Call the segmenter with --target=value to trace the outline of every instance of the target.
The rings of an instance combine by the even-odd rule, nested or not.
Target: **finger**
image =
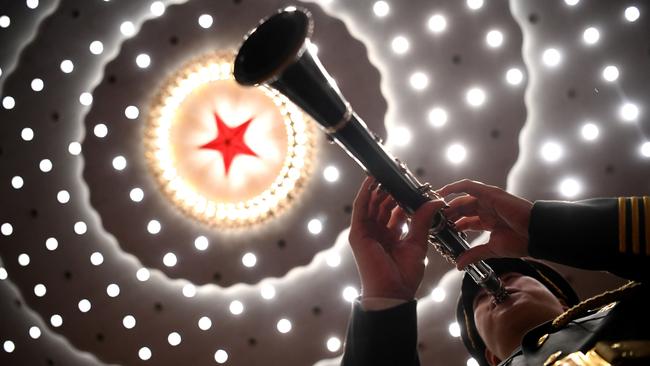
[[[402,231],[403,225],[408,221],[408,216],[404,209],[398,206],[393,209],[390,220],[387,225],[387,229],[391,232],[394,238],[401,238],[403,229]]]
[[[493,192],[495,188],[498,189],[497,187],[491,186],[480,182],[467,179],[465,179],[446,185],[435,192],[443,197],[455,193],[467,193],[471,195],[476,197],[481,198]]]
[[[460,219],[455,222],[455,227],[457,231],[475,230],[477,231],[488,230],[492,229],[487,224],[481,221],[480,217],[476,216],[470,217],[464,217]]]
[[[377,186],[373,192],[370,201],[368,209],[368,219],[376,221],[378,218],[379,212],[379,208],[382,202],[389,196],[387,192],[382,190]]]
[[[466,268],[470,264],[483,260],[490,258],[500,257],[490,249],[489,243],[485,244],[478,245],[467,250],[460,255],[456,260],[457,268],[461,270]]]
[[[355,198],[353,205],[352,220],[358,222],[364,220],[368,218],[368,204],[371,197],[371,192],[370,187],[374,184],[375,180],[374,178],[369,176],[363,182]]]
[[[377,222],[380,227],[386,227],[391,217],[393,209],[397,206],[397,202],[395,200],[392,196],[387,196],[381,204],[380,203]]]
[[[427,202],[420,207],[411,218],[411,223],[406,240],[415,242],[416,243],[425,243],[422,245],[426,245],[430,228],[431,228],[434,216],[439,210],[446,206],[442,200],[434,200]]]
[[[464,216],[478,216],[478,198],[466,195],[459,197],[455,198],[448,203],[448,207],[444,211],[445,215],[450,221],[455,221]]]

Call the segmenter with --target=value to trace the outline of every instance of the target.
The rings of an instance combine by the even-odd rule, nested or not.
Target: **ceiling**
[[[179,198],[157,166],[159,157],[149,143],[156,127],[154,115],[174,76],[188,76],[187,67],[216,53],[231,58],[247,31],[275,10],[296,3],[313,13],[316,53],[359,116],[420,179],[437,187],[465,177],[504,187],[527,198],[574,200],[599,196],[647,194],[650,189],[650,56],[648,4],[642,1],[534,0],[403,1],[331,0],[295,2],[272,0],[110,1],[1,0],[0,5],[0,318],[0,365],[194,364],[199,365],[334,365],[341,354],[350,307],[360,285],[346,237],[352,200],[364,173],[338,146],[329,144],[310,119],[296,110],[283,119],[297,126],[305,119],[304,158],[273,215],[233,228],[218,220],[203,219],[196,207]],[[431,250],[418,304],[422,364],[471,365],[453,326],[459,273]],[[259,156],[236,156],[226,176],[220,154],[193,148],[182,153],[170,143],[175,162],[201,163],[199,173],[187,185],[209,196],[223,191],[214,183],[233,184],[236,195],[261,182],[255,175],[275,153],[273,141],[265,136],[285,129],[254,120],[246,133],[247,142]],[[229,84],[206,95],[218,102],[191,104],[187,114],[218,110],[233,127],[255,113],[250,92]],[[622,282],[613,276],[557,266],[585,297]],[[195,134],[191,126],[178,131],[205,143],[215,137],[211,111]],[[286,103],[278,95],[266,102]]]

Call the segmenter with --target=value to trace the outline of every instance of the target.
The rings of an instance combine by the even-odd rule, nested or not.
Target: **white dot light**
[[[257,261],[257,257],[252,253],[246,253],[242,258],[242,264],[246,267],[251,268],[255,266]]]
[[[8,274],[5,268],[4,267],[0,267],[0,280],[6,280],[8,276]]]
[[[214,358],[217,363],[221,364],[225,363],[228,359],[228,354],[225,350],[221,350],[221,349],[215,352]]]
[[[154,235],[160,233],[161,229],[161,225],[159,221],[154,219],[153,219],[149,221],[147,225],[147,230],[149,233]]]
[[[410,46],[408,39],[403,36],[397,36],[392,40],[391,45],[392,50],[397,54],[403,54],[407,52],[409,50]]]
[[[411,131],[406,127],[402,126],[398,126],[390,130],[390,142],[397,146],[407,146],[411,142],[412,136]]]
[[[75,156],[80,154],[82,150],[81,144],[80,143],[75,141],[76,142],[71,142],[68,147],[68,150],[71,155],[75,155]]]
[[[143,54],[139,54],[136,58],[136,63],[139,68],[147,68],[149,67],[151,63],[151,59],[149,55],[147,54],[141,53]]]
[[[467,2],[466,2],[468,7],[473,10],[477,10],[484,6],[484,0],[467,0]]]
[[[448,328],[449,332],[452,337],[459,337],[460,335],[460,327],[458,323],[456,322],[454,322],[450,324]]]
[[[205,331],[210,329],[212,325],[212,322],[210,318],[205,316],[204,316],[200,318],[198,322],[198,326],[201,330]]]
[[[62,326],[63,322],[63,318],[59,315],[57,314],[55,314],[51,316],[50,321],[50,323],[54,328]]]
[[[491,30],[487,33],[486,38],[486,42],[490,47],[495,48],[499,47],[503,44],[504,38],[504,36],[502,32],[498,30]]]
[[[514,85],[518,85],[522,83],[524,76],[521,70],[517,68],[510,68],[506,73],[506,80],[509,84]]]
[[[150,277],[150,273],[148,269],[146,268],[140,268],[136,273],[136,277],[139,281],[143,282],[147,281]]]
[[[119,296],[120,292],[120,287],[116,284],[109,284],[106,289],[107,295],[112,298]]]
[[[432,290],[431,296],[434,302],[443,302],[446,297],[446,292],[443,288],[439,287],[437,287]]]
[[[543,159],[548,162],[555,162],[561,159],[565,150],[562,147],[558,142],[550,141],[543,144],[540,150],[540,153]]]
[[[176,265],[177,263],[177,258],[175,254],[170,252],[168,253],[166,253],[163,258],[163,264],[168,267],[172,267]]]
[[[480,88],[476,87],[469,89],[466,94],[466,100],[469,105],[474,107],[478,107],[484,104],[486,99],[486,95],[484,91]]]
[[[549,67],[554,67],[558,65],[561,61],[562,57],[560,52],[557,49],[553,48],[549,48],[544,51],[542,55],[542,60],[545,65]]]
[[[565,0],[565,3],[570,6],[574,6],[578,4],[579,2],[579,0]]]
[[[447,159],[454,164],[459,164],[466,160],[467,154],[467,149],[462,145],[457,143],[451,145],[447,148],[446,155]]]
[[[641,155],[646,158],[650,158],[650,141],[649,141],[641,144],[640,151]]]
[[[125,169],[127,165],[127,163],[126,159],[122,156],[117,156],[112,160],[112,164],[114,169],[120,171]]]
[[[139,109],[135,106],[127,106],[129,107],[125,108],[125,115],[127,118],[132,120],[138,118],[139,114]]]
[[[629,6],[631,7],[626,8],[624,12],[624,15],[627,21],[632,22],[634,22],[639,19],[640,15],[640,12],[638,8],[634,6]]]
[[[197,291],[196,288],[193,284],[185,284],[187,285],[183,286],[182,291],[183,295],[188,298],[192,298],[192,297],[196,296]]]
[[[96,40],[92,42],[91,42],[89,46],[89,49],[91,53],[95,55],[99,55],[102,54],[104,49],[103,44],[101,41]]]
[[[341,257],[339,253],[335,252],[332,252],[327,255],[326,261],[327,265],[333,268],[337,267],[340,265],[341,261]]]
[[[619,71],[617,67],[612,65],[607,65],[603,70],[602,75],[605,80],[609,82],[612,82],[617,80],[619,76]]]
[[[331,352],[336,352],[340,349],[342,344],[341,340],[337,337],[331,337],[327,340],[326,345],[327,349]]]
[[[181,342],[181,338],[180,334],[176,332],[173,332],[168,335],[168,343],[172,346],[178,346]]]
[[[136,319],[131,315],[128,315],[124,317],[122,321],[123,326],[127,329],[131,329],[135,327],[136,323]]]
[[[68,191],[64,190],[62,190],[57,193],[57,199],[59,203],[63,204],[68,203],[70,199],[70,195]]]
[[[67,59],[61,62],[60,67],[61,71],[65,73],[71,73],[74,69],[74,65],[72,61]]]
[[[588,122],[583,125],[581,129],[581,134],[584,139],[588,141],[592,141],[598,138],[599,134],[599,128],[594,123]]]
[[[42,284],[37,284],[34,288],[34,294],[38,297],[44,297],[47,291],[46,286]]]
[[[0,232],[5,236],[10,236],[13,232],[13,226],[9,223],[3,223],[0,227]]]
[[[469,358],[466,363],[466,366],[480,366],[480,365],[477,360],[473,358]]]
[[[18,176],[14,176],[11,181],[11,184],[14,189],[19,189],[23,187],[24,183],[24,181],[22,177]]]
[[[583,39],[586,44],[591,45],[597,43],[600,38],[600,33],[597,28],[593,27],[588,27],[583,33]]]
[[[321,221],[317,219],[313,219],[308,222],[308,223],[307,227],[309,232],[314,235],[317,235],[322,232],[323,226]]]
[[[15,345],[13,341],[9,340],[8,340],[3,343],[3,349],[8,353],[12,353],[15,349]]]
[[[101,265],[103,263],[104,259],[103,255],[99,252],[93,252],[90,257],[90,261],[92,265],[97,266]]]
[[[203,251],[207,249],[209,245],[209,243],[208,239],[204,236],[199,236],[195,239],[194,244],[195,248],[198,250]]]
[[[359,296],[358,290],[354,287],[350,286],[348,286],[344,288],[342,292],[342,296],[345,301],[352,302]]]
[[[165,10],[165,6],[163,2],[159,1],[155,1],[151,4],[150,9],[151,13],[155,16],[161,16],[164,14]]]
[[[79,100],[82,105],[87,106],[91,105],[93,101],[93,95],[87,92],[85,92],[80,95]]]
[[[431,126],[438,128],[442,127],[447,123],[448,119],[448,114],[445,109],[439,107],[435,107],[429,111],[428,116],[428,120]]]
[[[39,78],[36,78],[31,81],[31,86],[32,90],[38,92],[43,90],[44,88],[44,84],[43,80]]]
[[[27,7],[31,9],[35,9],[37,8],[39,4],[39,0],[27,0],[26,3]]]
[[[631,103],[625,103],[620,109],[619,111],[621,118],[625,121],[629,122],[634,121],[638,118],[639,114],[639,109],[635,104]]]
[[[140,202],[142,201],[144,197],[144,193],[142,189],[137,187],[132,189],[131,190],[129,194],[130,198],[133,202]]]
[[[126,21],[120,24],[120,31],[124,36],[129,37],[134,35],[135,33],[135,28],[134,24],[130,21]]]
[[[291,331],[292,327],[292,326],[291,322],[287,319],[283,318],[278,321],[276,327],[279,332],[285,334]]]
[[[39,168],[42,172],[46,173],[51,171],[53,167],[53,166],[52,162],[48,159],[44,159],[39,162]]]
[[[3,98],[2,103],[3,107],[8,110],[10,110],[14,108],[15,106],[15,100],[14,98],[10,96],[7,96]]]
[[[107,126],[105,124],[101,123],[98,124],[93,127],[93,132],[97,138],[103,138],[107,136],[108,130]]]
[[[435,33],[439,33],[444,31],[447,27],[447,23],[446,19],[443,15],[439,14],[433,14],[429,19],[427,23],[429,30]]]
[[[264,284],[266,285],[262,285],[260,292],[262,297],[267,300],[271,300],[275,297],[276,293],[275,287],[269,284]]]
[[[138,354],[139,358],[144,361],[146,361],[150,359],[152,355],[152,354],[151,350],[147,347],[143,347],[139,349]]]
[[[40,328],[36,326],[32,326],[29,330],[29,334],[32,339],[36,339],[40,338],[41,334],[41,332]]]
[[[1,16],[0,17],[0,28],[5,28],[9,27],[11,22],[9,17],[5,15]]]
[[[416,90],[422,90],[426,89],[429,84],[429,79],[427,75],[423,72],[415,72],[409,77],[409,82],[412,88]]]
[[[323,171],[323,175],[324,179],[328,182],[337,182],[340,176],[339,170],[334,166],[331,166],[331,165],[326,167]]]
[[[243,303],[237,300],[235,300],[230,303],[229,308],[230,312],[234,315],[238,315],[242,314],[244,310],[244,306]]]
[[[53,251],[57,249],[58,247],[58,240],[55,238],[51,237],[47,239],[46,238],[45,244],[46,248],[51,251]]]
[[[85,223],[85,222],[80,221],[75,223],[73,228],[75,233],[79,235],[82,235],[86,233],[87,231],[87,226]]]
[[[30,258],[28,254],[23,253],[18,256],[18,264],[24,267],[30,264]]]
[[[378,17],[384,17],[388,15],[390,11],[390,9],[389,4],[385,1],[376,1],[373,6],[373,10],[374,14]]]
[[[79,310],[83,313],[89,312],[91,308],[91,304],[90,301],[86,299],[83,299],[79,301],[78,306]]]
[[[213,18],[212,16],[207,14],[204,14],[198,17],[198,23],[202,28],[207,29],[211,27],[213,23]]]
[[[559,186],[559,190],[562,195],[568,198],[572,198],[576,196],[581,193],[582,189],[581,183],[577,180],[573,178],[565,178],[560,182]]]
[[[34,137],[34,133],[32,129],[27,127],[28,128],[23,128],[21,131],[21,138],[25,141],[31,141]]]

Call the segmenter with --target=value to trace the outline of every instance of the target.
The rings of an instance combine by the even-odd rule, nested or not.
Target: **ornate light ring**
[[[187,215],[209,225],[219,228],[242,228],[265,223],[285,212],[303,191],[314,169],[318,145],[315,125],[311,119],[285,97],[274,90],[264,87],[258,87],[275,105],[281,115],[287,135],[287,150],[283,164],[274,181],[261,193],[249,199],[236,202],[219,202],[206,197],[195,189],[178,171],[170,142],[170,131],[174,123],[174,115],[184,101],[192,92],[209,83],[222,80],[234,81],[232,70],[234,52],[214,52],[200,57],[189,62],[167,79],[151,103],[144,131],[145,159],[150,170],[156,179],[162,192],[174,206],[178,207]]]

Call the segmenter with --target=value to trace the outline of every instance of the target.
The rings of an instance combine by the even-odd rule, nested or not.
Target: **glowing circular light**
[[[53,167],[53,166],[52,162],[48,159],[42,159],[39,163],[39,168],[42,172],[46,173],[51,171]]]
[[[291,331],[292,327],[291,323],[288,319],[284,318],[278,321],[276,327],[279,332],[285,334]]]
[[[220,349],[215,352],[214,358],[217,363],[221,364],[225,363],[228,359],[228,353],[224,350],[223,350]]]
[[[179,333],[175,332],[171,332],[168,336],[168,343],[172,346],[178,346],[181,342],[181,336]]]
[[[149,233],[154,235],[160,233],[162,227],[160,222],[157,220],[153,219],[149,221],[147,225],[147,230]]]
[[[122,322],[123,326],[127,329],[132,329],[135,327],[136,323],[136,319],[131,315],[127,315],[123,318]]]
[[[64,190],[62,190],[57,193],[57,199],[59,203],[63,204],[68,203],[70,199],[70,195],[68,191]]]
[[[460,327],[458,323],[456,322],[454,322],[450,324],[448,328],[449,332],[452,337],[460,337]]]
[[[630,6],[625,9],[624,14],[626,20],[630,22],[634,22],[639,19],[640,15],[640,12],[638,8],[634,6]]]
[[[144,282],[148,280],[150,277],[150,273],[148,269],[146,268],[141,268],[136,271],[136,277],[140,282]]]
[[[446,19],[443,15],[439,14],[433,14],[429,19],[427,23],[428,29],[433,32],[436,33],[440,33],[444,31],[447,27],[447,23]]]
[[[495,48],[499,47],[503,44],[504,38],[504,36],[502,32],[498,30],[492,30],[487,33],[486,38],[486,42],[490,47]]]
[[[582,184],[577,180],[573,178],[565,178],[560,182],[559,187],[559,192],[564,196],[568,198],[572,198],[576,196],[581,193],[582,189]]]
[[[112,298],[119,296],[120,292],[120,288],[117,284],[111,283],[113,284],[109,284],[106,289],[107,295]]]
[[[78,306],[79,310],[83,313],[89,312],[91,308],[91,304],[90,301],[86,299],[83,299],[79,301]]]
[[[43,80],[39,78],[36,78],[31,81],[31,86],[32,90],[38,92],[43,90],[44,88],[44,84]]]
[[[570,6],[574,6],[578,4],[580,0],[565,0],[565,3]]]
[[[11,184],[14,189],[19,189],[23,187],[24,183],[24,181],[22,177],[18,176],[14,176],[11,181]]]
[[[650,141],[641,143],[640,152],[643,157],[650,158]]]
[[[104,49],[103,43],[100,41],[96,40],[92,42],[91,42],[89,46],[89,49],[91,53],[95,55],[99,55],[103,53]]]
[[[5,236],[10,236],[13,232],[13,226],[9,223],[3,223],[0,227],[0,232]]]
[[[13,341],[9,340],[8,340],[3,343],[3,349],[8,353],[12,353],[15,349],[15,345]]]
[[[540,153],[543,159],[548,162],[555,162],[561,159],[565,150],[562,147],[558,142],[550,141],[543,144],[540,150]]]
[[[164,3],[160,1],[155,1],[151,4],[150,9],[151,13],[155,16],[162,16],[164,13],[166,8]]]
[[[624,121],[631,122],[637,120],[637,119],[639,115],[639,109],[635,104],[631,103],[626,103],[620,107],[619,113],[621,117]]]
[[[542,60],[545,65],[549,67],[555,67],[559,65],[562,59],[561,53],[557,49],[553,48],[549,48],[544,51],[542,55]]]
[[[209,243],[208,239],[204,236],[199,236],[195,239],[194,244],[195,248],[198,250],[203,251],[207,249],[209,245]]]
[[[34,137],[34,133],[32,129],[27,127],[28,128],[23,128],[21,132],[21,138],[25,141],[31,141]]]
[[[135,106],[129,106],[125,109],[124,113],[127,118],[133,120],[138,118],[139,114],[139,109]]]
[[[195,286],[192,284],[185,284],[187,285],[183,286],[182,291],[183,295],[188,298],[192,298],[195,296],[196,296],[197,291]]]
[[[206,29],[210,28],[213,24],[213,18],[212,16],[207,14],[204,14],[198,17],[198,23],[202,28]]]
[[[602,75],[605,80],[609,82],[612,82],[618,79],[619,75],[619,71],[617,67],[612,65],[607,65],[603,70]]]
[[[600,38],[600,33],[597,28],[593,27],[588,27],[583,33],[583,39],[586,44],[591,45],[597,43]]]
[[[47,239],[46,238],[45,244],[46,248],[51,251],[53,251],[57,249],[58,247],[58,240],[55,238],[51,237]]]
[[[323,226],[321,221],[317,219],[313,219],[309,221],[307,226],[308,230],[311,234],[316,235],[320,234],[322,232]]]
[[[261,296],[266,300],[270,300],[274,298],[276,294],[276,292],[275,287],[269,284],[264,284],[266,285],[262,285],[260,292]]]
[[[176,265],[177,263],[177,258],[175,254],[170,252],[168,253],[166,253],[163,258],[163,264],[168,267],[172,267]]]
[[[129,37],[133,36],[135,33],[135,28],[134,24],[130,21],[126,21],[120,24],[120,31],[124,36]]]
[[[520,69],[516,68],[510,68],[506,73],[506,80],[509,84],[514,85],[518,85],[522,83],[524,77],[523,73]]]
[[[467,0],[467,2],[466,3],[469,8],[473,10],[477,10],[483,7],[484,3],[484,0]]]
[[[18,264],[24,267],[30,264],[30,258],[28,254],[24,253],[23,253],[18,256]]]
[[[466,363],[466,366],[480,366],[480,365],[477,360],[473,358],[469,358]]]
[[[131,188],[129,195],[130,199],[134,202],[140,202],[142,201],[144,197],[144,193],[142,189],[137,187],[132,189]]]
[[[121,156],[116,156],[112,161],[112,165],[115,170],[121,171],[125,169],[127,165],[127,161],[126,161],[125,157]]]
[[[149,67],[151,63],[151,59],[149,55],[144,53],[140,54],[136,57],[136,63],[138,67],[143,69]]]
[[[334,166],[331,165],[326,167],[323,171],[323,176],[326,181],[332,183],[338,181],[340,174],[339,170]]]
[[[87,224],[86,226],[85,222],[79,221],[74,224],[74,232],[79,235],[82,235],[86,233],[87,231]]]
[[[141,360],[145,361],[149,360],[152,356],[152,354],[151,350],[147,347],[141,347],[138,352],[138,356]]]
[[[396,36],[391,42],[391,47],[393,51],[397,54],[402,54],[406,53],[409,49],[410,47],[410,43],[406,37],[402,36]]]
[[[374,14],[378,17],[384,17],[388,15],[390,11],[390,9],[389,4],[385,1],[376,1],[373,6],[373,10]]]
[[[341,257],[339,253],[335,252],[332,252],[327,255],[326,262],[328,266],[334,268],[339,266],[341,262]]]
[[[34,294],[38,297],[44,297],[47,291],[46,286],[42,284],[37,284],[34,288]]]
[[[212,325],[212,322],[210,318],[206,316],[204,316],[200,318],[198,322],[198,326],[201,330],[206,331],[210,329]]]
[[[68,147],[68,151],[70,154],[75,156],[80,154],[82,150],[81,144],[80,143],[75,141],[76,142],[71,142]]]
[[[0,28],[6,28],[10,26],[11,22],[10,18],[8,16],[4,15],[2,16],[0,16]]]
[[[237,300],[235,300],[230,303],[229,308],[230,312],[234,315],[238,315],[242,314],[244,310],[244,306],[243,303]]]
[[[56,314],[55,314],[50,317],[50,324],[54,327],[56,328],[62,326],[63,322],[63,319],[60,315]]]
[[[353,302],[359,295],[358,291],[355,287],[349,286],[348,286],[343,289],[342,294],[343,299],[348,302]]]
[[[342,344],[341,340],[337,337],[331,337],[327,340],[326,345],[327,349],[331,352],[335,352],[339,351],[342,345]]]
[[[4,267],[0,267],[0,280],[6,280],[8,276],[8,274],[5,268]]]
[[[431,296],[433,300],[434,301],[439,303],[440,302],[444,301],[444,300],[446,297],[446,292],[443,288],[439,287],[437,287],[432,290]]]
[[[29,330],[29,334],[32,339],[36,339],[40,338],[41,334],[41,332],[40,328],[36,326],[32,326]]]
[[[407,146],[411,142],[412,136],[411,131],[406,127],[402,126],[398,126],[390,130],[389,135],[389,139],[391,144],[398,146]]]
[[[31,9],[35,9],[37,8],[39,4],[39,0],[27,0],[26,3],[27,7]]]
[[[486,95],[484,91],[480,88],[476,87],[469,89],[466,94],[466,100],[469,105],[473,107],[479,107],[483,105],[485,103],[486,99]]]
[[[598,138],[599,134],[599,128],[594,123],[588,122],[583,125],[581,129],[581,134],[584,139],[588,141],[592,141]]]
[[[85,92],[81,94],[79,98],[80,103],[85,106],[89,106],[91,105],[93,101],[93,95],[87,92]]]
[[[103,255],[99,252],[93,252],[90,257],[90,261],[92,265],[97,266],[101,265],[103,263],[104,259]]]
[[[93,127],[93,132],[95,136],[99,138],[103,138],[107,136],[108,130],[107,126],[105,124],[101,123],[98,124]]]
[[[429,111],[428,116],[428,120],[431,126],[438,128],[442,127],[447,123],[448,119],[448,114],[445,109],[438,107],[434,107]]]
[[[14,108],[15,106],[15,100],[14,98],[10,96],[7,96],[3,98],[2,103],[3,107],[8,110],[10,110]]]
[[[246,253],[242,258],[242,264],[246,267],[251,268],[255,266],[257,261],[257,257],[252,253]]]
[[[427,88],[429,84],[429,77],[423,72],[421,72],[417,71],[419,72],[414,72],[409,78],[409,82],[412,88],[416,90],[423,90]]]
[[[449,161],[454,164],[459,164],[466,160],[467,155],[467,151],[465,147],[460,144],[456,143],[451,145],[447,148],[446,156]]]
[[[61,71],[65,73],[71,73],[74,69],[74,65],[72,61],[67,59],[61,62],[60,67]]]

